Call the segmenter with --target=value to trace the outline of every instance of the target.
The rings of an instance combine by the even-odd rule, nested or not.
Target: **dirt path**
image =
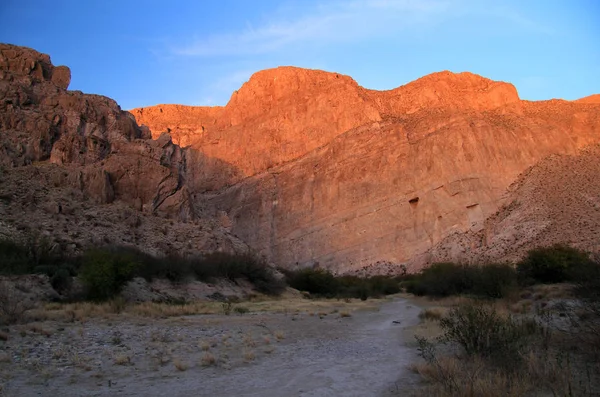
[[[259,396],[382,396],[416,381],[405,367],[415,359],[415,352],[404,344],[402,329],[417,324],[420,309],[399,298],[382,304],[378,311],[371,310],[357,311],[348,318],[335,311],[329,313],[261,314],[238,316],[193,316],[160,324],[88,324],[85,331],[78,331],[81,341],[75,342],[78,337],[63,330],[63,336],[74,345],[81,343],[81,357],[91,356],[89,367],[73,365],[57,370],[44,379],[40,371],[37,379],[31,379],[33,370],[20,358],[20,370],[13,372],[3,388],[8,395],[110,396]],[[130,352],[131,362],[126,365],[115,365],[114,360],[120,351]],[[203,365],[198,362],[209,351],[218,359],[216,365]],[[108,342],[116,333],[120,336],[119,345],[113,348]],[[167,348],[169,356],[163,363],[157,352]],[[173,364],[181,359],[185,364],[185,370],[177,370]],[[211,347],[199,348],[199,342],[211,340]],[[44,360],[44,353],[38,349],[38,367]],[[92,351],[95,342],[102,350]],[[32,350],[41,343],[33,341]]]
[[[395,383],[406,370],[406,366],[414,357],[414,352],[405,346],[401,338],[401,328],[418,322],[418,308],[408,307],[403,299],[384,304],[379,312],[367,311],[355,314],[351,326],[344,328],[340,335],[331,338],[331,331],[327,332],[328,337],[322,338],[318,336],[299,340],[288,345],[286,349],[256,365],[240,368],[223,376],[218,375],[203,383],[204,389],[200,395],[247,396],[277,397],[287,396],[376,396],[396,387]],[[199,392],[197,383],[191,381],[179,385],[186,390],[179,395],[189,395],[193,392]],[[401,321],[396,325],[391,321]]]

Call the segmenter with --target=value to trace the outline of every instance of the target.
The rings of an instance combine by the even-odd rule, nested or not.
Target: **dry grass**
[[[420,396],[481,396],[485,397],[506,396],[541,395],[569,396],[576,395],[589,396],[600,395],[600,379],[596,378],[600,370],[600,366],[595,367],[573,344],[581,341],[568,340],[560,329],[548,327],[549,322],[543,322],[548,312],[548,301],[571,298],[571,285],[537,285],[518,292],[507,298],[489,303],[499,315],[506,318],[526,319],[537,318],[540,324],[547,324],[529,338],[525,345],[517,352],[518,356],[508,362],[508,367],[488,358],[481,358],[477,356],[456,355],[455,347],[446,345],[435,354],[434,358],[408,367],[413,371],[421,375],[427,384],[416,392]],[[442,318],[453,308],[471,301],[464,298],[447,298],[439,300],[419,302],[426,307],[420,314],[421,324],[404,330],[407,340],[414,339],[415,335],[433,341],[444,334],[437,320]],[[557,311],[556,318],[564,317]]]
[[[210,349],[211,345],[209,342],[202,340],[204,341],[199,342],[198,347],[203,351],[208,351]]]
[[[186,363],[182,360],[178,358],[173,359],[173,361],[175,368],[179,371],[186,371],[189,367],[187,363]]]
[[[131,358],[129,355],[122,353],[115,355],[113,361],[115,365],[129,365],[131,362]]]
[[[283,331],[278,330],[274,332],[274,334],[275,338],[279,341],[284,339],[285,337],[285,335]]]
[[[437,307],[431,307],[423,310],[419,313],[419,317],[421,320],[428,321],[437,321],[441,319],[447,312],[447,308]]]
[[[223,310],[221,302],[204,301],[175,305],[164,303],[147,302],[132,304],[127,304],[121,299],[116,299],[103,303],[84,302],[70,303],[47,303],[43,307],[29,310],[24,321],[33,322],[55,321],[64,322],[85,322],[91,319],[98,318],[110,320],[123,316],[131,316],[154,319],[203,314],[221,314]],[[306,313],[323,317],[330,313],[349,312],[356,310],[373,310],[388,299],[372,299],[365,301],[350,299],[342,301],[334,299],[306,299],[296,296],[285,296],[278,299],[260,297],[244,302],[244,306],[235,306],[234,310],[239,314],[262,312],[271,313],[297,314]]]
[[[343,310],[345,311],[340,311],[339,313],[339,317],[342,318],[348,318],[352,316],[350,312]]]
[[[49,337],[53,334],[50,330],[44,328],[41,324],[35,323],[28,325],[27,329],[32,332]]]
[[[244,360],[244,362],[249,362],[253,361],[256,357],[254,351],[250,350],[244,350],[242,355]]]
[[[211,353],[210,352],[206,352],[204,353],[203,353],[200,359],[200,364],[203,366],[212,366],[216,365],[217,360],[215,356]]]
[[[468,359],[451,356],[440,357],[435,363],[425,363],[413,364],[408,368],[423,377],[428,384],[418,392],[418,396],[474,396],[491,397],[518,396],[531,395],[533,391],[562,396],[577,395],[592,395],[585,392],[581,394],[574,392],[572,376],[567,368],[563,366],[554,358],[543,358],[534,354],[526,356],[526,361],[522,370],[511,372],[498,370],[482,359],[474,357]]]
[[[251,335],[246,334],[243,338],[243,344],[247,347],[254,347],[256,346],[256,342],[254,340]]]

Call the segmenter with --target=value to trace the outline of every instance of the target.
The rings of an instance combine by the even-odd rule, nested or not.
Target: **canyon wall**
[[[292,68],[279,68],[256,73],[232,98],[212,123],[203,123],[203,132],[187,142],[209,157],[222,159],[242,172],[235,178],[223,182],[223,187],[207,194],[209,202],[216,212],[228,214],[232,232],[275,262],[288,267],[318,265],[342,272],[373,266],[393,270],[403,262],[415,270],[437,257],[429,251],[456,233],[480,233],[486,226],[485,220],[510,200],[509,187],[522,172],[551,154],[574,154],[588,145],[600,142],[600,106],[590,99],[573,102],[557,100],[535,102],[521,101],[513,85],[494,81],[469,73],[436,73],[390,91],[375,91],[362,88],[348,77],[330,73]],[[164,116],[152,119],[144,117],[149,108],[133,110],[139,123],[147,124],[155,135],[167,128],[177,131],[178,119],[162,106]]]

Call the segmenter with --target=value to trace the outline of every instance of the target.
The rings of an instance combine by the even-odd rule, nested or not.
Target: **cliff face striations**
[[[154,135],[170,130],[176,136],[185,136],[186,142],[209,157],[222,160],[242,171],[234,178],[222,181],[224,187],[209,194],[211,206],[228,214],[234,233],[277,263],[287,266],[321,265],[338,271],[351,271],[372,265],[408,263],[415,269],[434,259],[431,249],[455,233],[479,233],[486,225],[485,220],[511,199],[508,187],[527,169],[551,154],[574,154],[587,145],[600,142],[600,107],[592,99],[573,102],[557,100],[537,102],[521,101],[513,85],[487,79],[471,73],[438,72],[389,91],[366,90],[349,77],[331,73],[286,67],[258,72],[235,93],[226,107],[214,109],[192,108],[181,123],[178,114],[186,108],[160,106],[132,111],[139,123],[148,125]],[[202,115],[198,124],[193,123],[192,111]]]
[[[214,250],[245,251],[247,244],[276,264],[287,267],[319,265],[341,272],[398,270],[398,264],[407,264],[412,271],[436,260],[512,259],[536,245],[564,242],[596,250],[598,182],[596,177],[600,139],[600,104],[595,95],[573,102],[558,100],[531,102],[520,100],[514,86],[469,73],[437,72],[390,91],[367,90],[349,77],[335,73],[286,67],[258,72],[236,92],[226,106],[216,108],[162,105],[125,112],[110,98],[68,90],[70,69],[52,65],[48,56],[26,48],[2,44],[0,54],[0,235],[26,238],[41,235],[70,250],[103,243],[133,245],[154,253],[189,253]]]

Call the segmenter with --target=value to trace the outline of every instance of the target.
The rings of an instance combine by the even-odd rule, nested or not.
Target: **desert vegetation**
[[[407,291],[437,299],[419,315],[422,322],[415,334],[417,348],[422,361],[410,367],[426,381],[424,387],[415,394],[422,395],[455,396],[520,396],[524,395],[591,396],[600,393],[600,308],[600,264],[591,259],[588,253],[561,245],[530,250],[526,257],[516,265],[494,264],[487,266],[469,266],[450,263],[436,264],[403,282]]]
[[[158,278],[162,278],[177,282],[188,280],[210,281],[217,279],[226,279],[232,281],[243,279],[251,283],[258,292],[269,295],[278,295],[285,289],[285,283],[265,262],[251,254],[231,254],[218,252],[196,257],[183,257],[176,255],[162,257],[152,256],[132,247],[112,247],[108,246],[87,249],[81,255],[71,256],[51,251],[51,247],[42,244],[26,246],[7,240],[0,240],[0,274],[7,275],[43,274],[48,276],[55,290],[62,292],[69,288],[74,277],[79,277],[85,288],[84,295],[78,298],[99,301],[104,301],[116,297],[123,286],[134,277],[142,277],[149,281]]]
[[[399,282],[399,278],[390,276],[376,276],[365,278],[347,275],[343,276],[335,276],[330,272],[325,269],[320,269],[306,268],[296,271],[290,271],[282,270],[286,276],[287,283],[293,288],[302,291],[308,292],[311,296],[324,298],[358,298],[365,300],[371,297],[379,297],[394,294],[401,291]]]

